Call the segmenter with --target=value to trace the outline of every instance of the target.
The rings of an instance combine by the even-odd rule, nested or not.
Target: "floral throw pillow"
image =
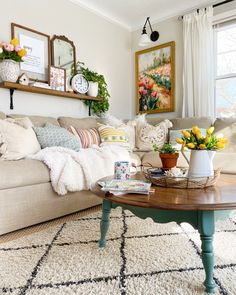
[[[169,120],[165,120],[160,123],[154,126],[145,122],[137,122],[136,131],[136,147],[140,150],[146,151],[150,151],[153,150],[153,145],[156,144],[159,148],[163,147],[164,143],[167,142],[168,133],[168,129],[173,126],[172,125],[172,124]]]

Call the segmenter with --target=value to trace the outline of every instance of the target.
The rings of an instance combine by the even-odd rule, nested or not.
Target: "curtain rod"
[[[215,7],[223,5],[228,3],[231,2],[236,1],[234,0],[226,0],[221,2],[220,2],[213,5],[213,8],[215,8]],[[183,16],[181,16],[177,19],[183,19]],[[197,9],[197,13],[199,10],[200,9]]]
[[[220,5],[226,4],[235,0],[226,0],[221,2],[220,2],[213,5],[213,9],[214,8],[218,6],[222,6]]]

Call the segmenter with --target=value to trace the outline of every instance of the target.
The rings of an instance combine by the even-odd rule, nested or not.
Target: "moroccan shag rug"
[[[162,224],[156,224],[150,219],[142,220],[136,217],[129,212],[117,209],[112,211],[109,232],[107,236],[107,245],[105,249],[99,249],[98,245],[99,233],[99,225],[101,212],[93,213],[77,220],[63,223],[0,245],[0,294],[17,295],[69,295],[73,294],[92,295],[190,295],[205,294],[203,286],[204,274],[201,256],[199,234],[189,225],[183,224],[179,227],[176,223]],[[214,278],[217,285],[216,294],[231,295],[236,294],[236,219],[217,222],[214,241],[215,255],[215,264]]]

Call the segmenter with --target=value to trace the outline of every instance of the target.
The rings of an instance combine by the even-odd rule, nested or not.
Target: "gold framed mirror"
[[[76,67],[76,50],[73,41],[69,40],[67,37],[63,36],[54,35],[52,39],[51,40],[52,63],[52,65],[56,67],[65,69],[66,71],[66,75],[67,77],[71,75],[71,72],[72,66]]]

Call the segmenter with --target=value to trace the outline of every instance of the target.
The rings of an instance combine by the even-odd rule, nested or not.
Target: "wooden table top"
[[[120,196],[115,196],[111,194],[107,194],[101,190],[101,188],[97,183],[92,190],[96,195],[104,199],[110,200],[115,203],[147,208],[153,208],[167,210],[202,210],[200,211],[209,210],[229,210],[236,209],[236,175],[230,175],[222,174],[219,179],[216,185],[214,186],[202,189],[187,189],[165,188],[154,186],[155,190],[155,193],[150,193],[149,196],[136,194],[128,194]],[[141,173],[137,173],[132,179],[145,179],[144,175]],[[101,180],[108,180],[114,177],[107,177]]]

